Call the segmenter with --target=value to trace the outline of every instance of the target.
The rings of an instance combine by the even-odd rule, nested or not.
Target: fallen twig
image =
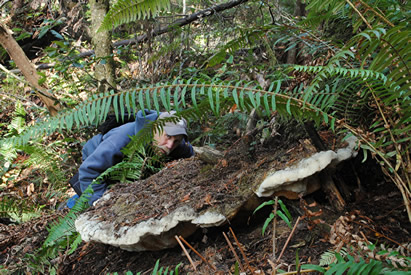
[[[272,248],[273,252],[272,259],[273,263],[275,261],[276,247],[276,232],[277,214],[278,200],[278,196],[275,197],[274,212],[273,228],[272,241]]]
[[[233,237],[236,242],[237,246],[238,246],[243,257],[246,262],[248,268],[251,273],[253,273],[253,269],[251,267],[247,257],[246,256],[243,250],[241,245],[238,240],[231,227],[229,229],[231,233],[233,236]]]
[[[199,256],[203,262],[204,262],[215,271],[217,270],[215,266],[214,266],[210,263],[198,252],[181,236],[179,236],[179,239],[184,242],[184,244],[188,246],[191,250]]]
[[[234,248],[231,243],[226,234],[223,231],[223,236],[224,236],[228,244],[236,259],[239,265],[241,272],[245,272],[245,271],[236,252],[235,252]]]
[[[365,224],[352,220],[351,222],[353,222],[359,225],[363,226],[377,234],[378,234],[390,241],[407,250],[409,251],[411,250],[407,247],[406,247],[398,242],[385,235],[382,233],[378,232],[369,226]]]
[[[176,239],[179,245],[180,245],[189,261],[193,267],[194,271],[196,271],[196,267],[187,251],[184,246],[181,242],[178,236],[176,235],[175,234],[175,239]]]
[[[280,260],[282,256],[285,251],[286,247],[287,247],[289,242],[290,242],[291,238],[293,235],[298,224],[300,220],[300,215],[297,219],[296,223],[295,223],[293,228],[284,245],[284,246],[276,262],[279,263]]]

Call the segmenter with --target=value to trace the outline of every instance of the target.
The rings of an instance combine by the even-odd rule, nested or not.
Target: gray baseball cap
[[[165,123],[163,128],[167,135],[172,136],[180,135],[184,135],[187,140],[188,135],[187,134],[187,123],[185,119],[181,118],[177,123],[169,122]],[[173,117],[176,112],[174,111],[170,111],[172,112],[162,112],[159,116],[158,118],[161,119],[171,117]]]

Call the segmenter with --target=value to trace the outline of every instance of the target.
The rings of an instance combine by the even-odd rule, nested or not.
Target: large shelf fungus
[[[318,172],[354,155],[355,139],[346,139],[349,145],[344,148],[334,151],[317,152],[309,139],[280,140],[270,146],[257,147],[251,156],[248,143],[238,143],[224,154],[206,148],[202,151],[198,151],[196,157],[177,161],[151,177],[132,183],[117,183],[91,208],[75,221],[76,230],[80,233],[84,241],[94,241],[116,246],[129,251],[156,250],[165,249],[177,245],[175,234],[186,238],[198,229],[223,225],[237,217],[240,212],[247,210],[251,213],[261,202],[260,196],[270,196],[279,192],[296,195],[309,193],[319,186]],[[207,158],[201,157],[205,150]]]
[[[117,224],[110,221],[102,221],[95,217],[86,213],[80,216],[75,222],[75,226],[84,241],[95,241],[119,247],[125,250],[134,251],[158,250],[174,246],[175,244],[174,236],[177,234],[186,237],[192,234],[198,227],[206,227],[217,226],[225,222],[226,218],[220,214],[209,212],[199,215],[191,207],[184,206],[177,209],[171,213],[159,219],[155,218],[151,218],[131,226],[116,226]]]
[[[353,149],[355,148],[357,139],[352,136],[346,139],[348,145],[344,148],[338,149],[336,152],[331,150],[315,153],[308,157],[301,160],[297,163],[284,169],[271,172],[261,183],[255,193],[260,197],[268,197],[278,192],[282,194],[290,193],[289,196],[293,197],[310,193],[316,190],[320,187],[318,180],[314,175],[332,165],[332,166],[337,164],[356,155],[358,153]]]

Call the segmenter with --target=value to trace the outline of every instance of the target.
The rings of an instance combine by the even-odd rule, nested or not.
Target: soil
[[[274,261],[277,268],[288,271],[296,270],[296,256],[301,264],[307,263],[318,264],[323,253],[331,249],[336,249],[341,243],[350,244],[358,254],[362,254],[361,242],[370,242],[395,248],[401,245],[405,254],[410,253],[409,247],[411,229],[400,193],[394,185],[385,181],[383,175],[371,159],[362,164],[362,157],[359,156],[339,168],[335,175],[336,182],[341,189],[348,206],[341,213],[334,209],[324,193],[320,190],[299,200],[289,200],[281,198],[293,217],[292,224],[296,224],[294,232],[281,220],[277,221],[276,227],[275,262],[273,258],[273,226],[264,226],[266,219],[273,208],[266,207],[254,214],[250,211],[241,212],[226,226],[201,229],[185,240],[193,247],[184,246],[196,267],[196,271],[181,246],[160,251],[130,252],[108,245],[91,242],[82,242],[74,253],[63,252],[52,263],[58,265],[57,274],[110,274],[116,272],[123,275],[128,271],[134,273],[151,274],[158,259],[161,267],[169,267],[172,271],[180,263],[179,274],[225,274],[234,273],[236,260],[240,263],[240,269],[261,274],[272,274]],[[207,205],[223,201],[218,199],[218,194],[223,194],[227,198],[228,191],[237,187],[237,181],[230,180],[246,169],[253,171],[258,168],[258,161],[270,156],[269,146],[263,144],[250,151],[248,147],[253,141],[241,141],[227,152],[223,161],[203,172],[204,179],[209,181],[208,187],[199,192],[192,192],[190,186],[180,187],[185,189],[173,190],[174,183],[184,182],[185,177],[198,173],[205,165],[199,160],[186,161],[185,169],[172,169],[179,163],[170,163],[167,169],[163,170],[156,179],[163,178],[168,175],[169,188],[165,188],[165,183],[148,178],[153,190],[162,190],[168,199],[151,199],[151,205],[146,205],[139,215],[146,216],[161,215],[165,205],[185,198],[199,209]],[[0,224],[0,266],[12,273],[28,273],[41,266],[30,257],[42,244],[48,233],[46,227],[67,213],[63,211],[52,213],[22,224]],[[301,145],[302,136],[293,138],[282,133],[289,142],[282,150],[287,151],[294,147],[303,152],[305,147]],[[114,188],[126,192],[130,185],[119,184]],[[107,213],[100,212],[103,218],[108,218]],[[205,258],[208,263],[204,263],[198,254]],[[43,273],[50,273],[46,265]],[[330,147],[334,140],[327,140]],[[27,267],[27,262],[32,262],[31,267]],[[143,195],[145,190],[141,190],[138,194]],[[266,229],[263,236],[262,229]]]

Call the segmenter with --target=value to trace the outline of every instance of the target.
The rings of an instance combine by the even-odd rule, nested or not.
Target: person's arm
[[[188,141],[186,141],[183,139],[179,146],[178,146],[170,153],[169,157],[173,159],[188,158],[194,155],[194,151],[191,145]]]
[[[120,162],[123,157],[123,155],[120,150],[119,146],[114,144],[109,139],[101,142],[97,148],[84,160],[79,169],[79,175],[80,185],[82,192],[102,173],[107,169],[117,163]],[[93,184],[92,187],[94,191],[93,195],[89,199],[89,204],[91,205],[98,199],[103,195],[107,188],[107,183],[103,182],[98,184]]]

